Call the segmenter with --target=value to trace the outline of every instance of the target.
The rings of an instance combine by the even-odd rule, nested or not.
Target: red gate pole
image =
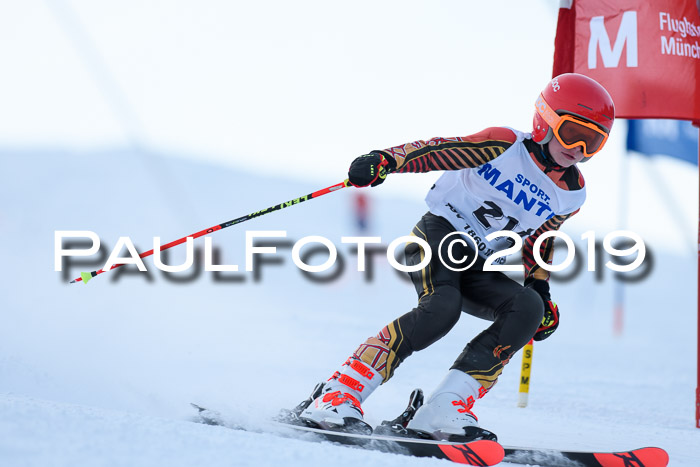
[[[696,428],[700,428],[700,212],[699,210],[698,237],[698,311],[697,321],[698,319],[697,342],[697,373],[696,396],[696,409],[695,414],[696,424]],[[699,179],[700,177],[700,122],[693,122],[699,129],[699,140],[698,144],[699,158]],[[700,192],[699,194],[699,201],[700,199]]]

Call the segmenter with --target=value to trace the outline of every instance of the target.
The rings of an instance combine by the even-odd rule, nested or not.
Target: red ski
[[[566,465],[575,465],[585,467],[667,467],[669,460],[668,452],[657,447],[646,447],[628,451],[604,453],[600,452],[591,452],[569,451],[542,449],[511,447],[506,446],[504,462],[556,467]]]
[[[194,404],[201,422],[240,430],[265,432],[288,437],[304,433],[313,433],[313,437],[301,438],[310,441],[327,441],[366,449],[418,457],[433,457],[471,466],[492,466],[503,462],[534,465],[542,467],[666,467],[670,459],[666,451],[657,447],[647,447],[626,451],[614,452],[572,451],[538,448],[512,447],[499,445],[495,433],[477,427],[465,427],[465,436],[453,437],[443,440],[427,439],[419,433],[407,428],[408,423],[423,402],[423,392],[418,388],[411,393],[408,406],[402,414],[394,420],[385,422],[364,434],[342,431],[348,427],[310,426],[297,416],[320,392],[324,383],[320,383],[309,398],[301,402],[294,410],[282,412],[278,421],[269,423],[270,430],[255,430],[225,422],[219,414]],[[472,430],[466,433],[467,428]]]
[[[217,413],[194,404],[192,404],[198,411],[199,421],[207,424],[221,426],[232,429],[272,434],[285,437],[292,437],[308,441],[323,442],[329,442],[371,450],[396,454],[418,457],[431,457],[448,460],[465,465],[485,467],[498,465],[504,459],[504,449],[499,443],[489,440],[478,440],[465,443],[375,435],[367,435],[344,432],[278,422],[268,422],[269,429],[250,429],[244,426],[228,423]],[[306,433],[314,434],[314,436],[299,436]]]

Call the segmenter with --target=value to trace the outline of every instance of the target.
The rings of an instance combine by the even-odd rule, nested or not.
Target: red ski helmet
[[[555,136],[563,146],[569,149],[578,146],[582,146],[586,161],[603,147],[614,122],[614,104],[609,94],[602,85],[587,76],[575,73],[566,73],[553,78],[538,97],[533,122],[532,140],[545,145]]]

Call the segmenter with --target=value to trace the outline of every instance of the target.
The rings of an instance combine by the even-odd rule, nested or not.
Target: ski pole
[[[158,251],[162,251],[181,244],[187,241],[187,237],[195,239],[211,233],[249,220],[312,199],[317,198],[321,196],[341,189],[351,185],[347,179],[342,182],[327,187],[298,198],[269,207],[214,226],[184,237],[166,244],[159,247]],[[82,272],[79,277],[69,283],[74,283],[82,281],[86,284],[91,279],[99,274],[106,272],[103,268],[99,270],[90,272]],[[139,255],[140,258],[144,258],[153,254],[154,250],[152,249]],[[109,270],[125,265],[122,263],[120,264],[114,264]]]
[[[533,353],[533,338],[523,347],[523,353],[520,382],[519,393],[518,407],[524,408],[528,406],[529,391],[530,377]]]

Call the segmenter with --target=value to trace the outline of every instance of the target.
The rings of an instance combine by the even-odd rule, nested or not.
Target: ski
[[[391,436],[358,434],[279,422],[269,422],[270,429],[250,429],[244,426],[229,424],[217,413],[200,406],[192,404],[198,411],[201,423],[225,427],[232,429],[265,433],[317,442],[328,442],[370,450],[416,457],[430,457],[449,460],[456,463],[474,466],[495,466],[503,460],[504,454],[503,448],[497,442],[489,440],[479,440],[468,442],[454,442],[425,439],[403,438]],[[308,433],[311,436],[300,436]]]
[[[547,449],[527,448],[504,446],[505,454],[504,462],[521,464],[538,465],[544,467],[663,467],[668,466],[669,458],[667,451],[657,447],[645,447],[628,451],[614,452],[602,452],[568,451]]]
[[[313,426],[298,416],[322,391],[324,383],[319,383],[309,397],[292,410],[284,410],[276,421],[268,423],[270,429],[254,429],[228,423],[217,413],[192,403],[198,411],[199,422],[234,429],[267,433],[313,441],[325,441],[372,450],[419,457],[433,457],[471,466],[492,466],[504,462],[545,467],[667,467],[669,460],[668,452],[658,447],[645,447],[632,450],[615,452],[573,451],[542,448],[502,446],[494,433],[479,427],[465,427],[464,435],[444,435],[442,439],[434,439],[428,434],[407,428],[408,424],[424,401],[423,392],[418,388],[411,393],[408,405],[402,414],[393,420],[383,422],[375,428],[367,427],[368,433],[351,432],[352,425],[335,425]],[[365,428],[360,426],[355,429]],[[307,437],[302,434],[312,435]]]
[[[504,462],[520,464],[538,465],[542,467],[666,467],[669,461],[668,453],[663,449],[656,447],[647,447],[626,451],[616,452],[570,451],[540,448],[503,446],[505,454]],[[385,422],[374,431],[389,429],[394,432],[407,431],[406,426],[423,403],[424,398],[421,389],[416,389],[411,393],[408,406],[402,414],[391,422]],[[465,435],[475,439],[489,439],[496,441],[496,435],[489,431],[475,427],[465,427]]]

